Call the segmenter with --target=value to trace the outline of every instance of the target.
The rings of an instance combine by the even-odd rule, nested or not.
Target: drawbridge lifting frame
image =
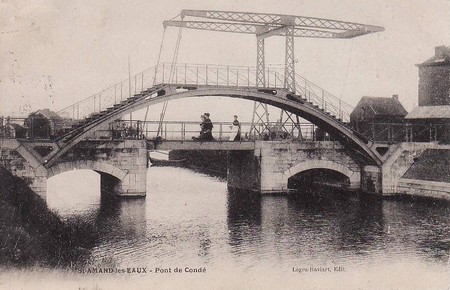
[[[372,33],[384,31],[384,27],[335,20],[311,17],[275,14],[224,11],[206,10],[182,10],[181,15],[181,20],[174,20],[164,21],[164,27],[170,26],[193,29],[237,33],[251,34],[256,36],[257,46],[256,61],[256,81],[257,87],[265,88],[265,57],[264,42],[265,38],[273,36],[285,36],[285,58],[284,81],[284,88],[293,93],[297,93],[295,79],[295,66],[294,37],[315,38],[348,39]],[[252,124],[262,123],[269,124],[269,116],[266,104],[255,103],[252,120]],[[287,115],[287,119],[294,120],[292,113],[281,110],[280,122],[283,124],[283,113]],[[185,17],[203,18],[209,21],[202,21],[186,20]],[[250,135],[258,129],[253,125],[250,130]],[[298,116],[295,116],[295,123],[298,124]],[[298,127],[299,131],[300,136],[300,127]]]

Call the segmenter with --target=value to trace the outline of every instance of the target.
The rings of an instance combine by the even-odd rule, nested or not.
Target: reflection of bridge
[[[2,141],[2,149],[5,153],[2,163],[17,175],[28,179],[32,187],[39,193],[45,192],[46,178],[67,170],[90,168],[102,174],[102,187],[123,195],[145,195],[146,186],[147,144],[142,138],[117,138],[112,132],[112,126],[123,117],[137,110],[147,109],[145,120],[127,126],[140,128],[146,139],[152,139],[148,127],[156,124],[146,120],[149,107],[163,102],[164,109],[168,101],[184,98],[219,96],[255,101],[252,123],[244,124],[248,133],[243,142],[226,142],[224,125],[215,123],[216,142],[194,142],[189,139],[190,130],[185,122],[181,124],[178,138],[166,138],[168,122],[163,122],[163,114],[155,129],[158,142],[150,142],[150,147],[158,146],[162,149],[201,149],[229,151],[229,186],[262,191],[285,191],[289,177],[304,171],[321,168],[338,172],[350,179],[348,186],[380,193],[382,189],[381,167],[395,148],[386,146],[382,155],[376,144],[348,126],[348,118],[351,108],[348,104],[295,73],[294,37],[350,38],[384,30],[380,27],[323,19],[284,15],[210,11],[198,11],[184,10],[181,21],[168,21],[163,25],[185,28],[255,34],[257,39],[257,67],[176,64],[177,54],[171,64],[159,64],[149,69],[58,112],[62,118],[53,129],[52,139],[46,140],[17,139]],[[284,36],[286,40],[286,62],[283,70],[266,67],[264,57],[264,38],[274,35]],[[268,119],[267,105],[280,108],[282,112],[275,131]],[[334,141],[316,140],[314,125],[331,135]],[[191,21],[183,18],[188,16],[214,19],[214,21]],[[282,141],[277,134],[280,130],[286,133]],[[300,124],[299,118],[309,121],[309,125]],[[176,52],[180,46],[178,37]]]

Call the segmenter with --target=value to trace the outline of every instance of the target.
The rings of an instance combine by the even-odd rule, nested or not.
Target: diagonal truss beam
[[[181,14],[182,18],[188,16],[212,19],[224,21],[242,22],[246,23],[263,24],[294,25],[297,27],[303,27],[339,31],[359,31],[358,35],[353,35],[356,36],[371,33],[384,31],[384,28],[379,26],[368,25],[352,22],[334,20],[323,18],[287,15],[264,13],[237,12],[229,11],[203,10],[182,10]],[[348,34],[342,34],[340,38],[348,38]]]
[[[201,30],[250,34],[256,35],[257,41],[257,66],[256,81],[257,87],[265,87],[264,41],[265,38],[272,36],[285,36],[285,61],[284,88],[292,93],[296,93],[295,71],[294,37],[346,39],[361,36],[366,34],[384,31],[384,27],[322,18],[266,13],[256,13],[227,11],[205,10],[182,10],[181,15],[181,21],[169,20],[171,21],[164,21],[164,27],[171,26]],[[255,126],[255,118],[259,122],[266,123],[266,128],[269,122],[267,107],[268,106],[255,102],[253,112],[252,125],[249,134],[257,132],[261,134]],[[280,117],[281,126],[286,130],[285,124],[289,119],[294,123],[301,140],[301,130],[298,115],[294,119],[291,113],[282,110]],[[186,16],[207,19],[201,21],[185,20]],[[283,114],[287,117],[283,123]]]
[[[197,21],[171,20],[163,22],[164,27],[170,26],[201,30],[238,33],[260,35],[266,37],[274,35],[279,36],[286,36],[285,25],[268,25],[245,23],[222,22],[202,21]],[[294,26],[294,37],[321,38],[351,38],[365,34],[367,34],[361,31],[337,32],[305,28]]]

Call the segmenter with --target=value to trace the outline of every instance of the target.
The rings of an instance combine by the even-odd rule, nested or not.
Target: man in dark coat
[[[214,140],[212,133],[213,125],[209,117],[210,117],[210,113],[206,113],[202,116],[204,116],[203,123],[202,121],[201,128],[201,139],[205,140],[210,141]]]
[[[192,137],[193,140],[208,141],[213,141],[214,139],[212,135],[212,131],[213,125],[209,117],[211,115],[208,113],[206,113],[200,116],[202,121],[200,125],[200,129],[201,128],[199,137]]]

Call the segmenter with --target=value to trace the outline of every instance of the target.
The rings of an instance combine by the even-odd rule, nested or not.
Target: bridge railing
[[[156,84],[175,84],[198,85],[225,86],[252,87],[256,87],[256,71],[255,67],[222,65],[188,64],[178,64],[174,65],[163,63],[158,66],[151,67],[135,75],[86,98],[62,109],[57,112],[62,118],[70,118],[79,120],[119,103],[127,98],[144,91],[150,88]],[[273,87],[283,87],[282,74],[281,69],[268,69],[266,76],[266,86]]]
[[[61,117],[79,120],[119,103],[127,98],[144,91],[150,88],[156,84],[175,84],[196,85],[250,87],[257,87],[257,83],[256,68],[247,66],[214,65],[200,64],[178,64],[174,65],[163,63],[160,65],[150,68],[84,99],[57,112]],[[298,75],[296,77],[296,93],[301,95],[310,102],[327,112],[346,122],[349,122],[349,114],[353,108],[348,104],[344,102],[305,78]],[[265,70],[265,87],[274,88],[284,88],[284,69],[279,67],[267,67]]]
[[[309,101],[316,105],[321,109],[335,116],[339,119],[346,123],[350,122],[350,114],[354,108],[350,105],[317,85],[314,83],[299,75],[296,75],[296,93],[301,95]]]
[[[199,122],[163,121],[162,126],[162,132],[158,134],[159,121],[122,120],[111,123],[107,130],[98,130],[93,133],[93,139],[131,139],[142,138],[153,140],[159,136],[167,140],[175,140],[188,141],[199,136],[200,129]],[[445,124],[435,124],[387,123],[358,123],[350,125],[358,132],[374,142],[381,143],[420,142],[448,142],[447,129]],[[70,128],[76,121],[67,118],[23,117],[0,117],[0,139],[51,140],[61,135],[66,128]],[[302,141],[312,141],[331,140],[331,137],[310,123],[300,123],[301,137],[299,137],[299,129],[292,123],[288,122],[282,126],[279,122],[272,122],[267,125],[262,123],[255,124],[257,130],[252,130],[252,135],[248,135],[251,123],[247,122],[241,122],[241,136],[243,140],[279,140],[286,139]],[[233,140],[236,132],[229,122],[214,122],[213,135],[216,141],[228,141]]]
[[[164,121],[162,124],[162,129],[158,135],[159,121],[120,120],[111,124],[109,130],[97,131],[94,136],[95,139],[107,138],[118,139],[140,139],[155,140],[159,138],[172,141],[192,141],[200,135],[200,122],[196,122],[190,121],[186,122],[174,121]],[[273,140],[294,139],[294,136],[298,136],[298,130],[294,124],[284,124],[288,131],[283,130],[280,123],[269,123],[269,127],[264,124],[255,124],[260,128],[259,133],[248,134],[251,126],[251,122],[241,122],[241,141],[268,140]],[[232,122],[213,122],[213,126],[212,134],[215,141],[233,141],[237,132],[237,128],[232,126]],[[312,141],[316,140],[316,126],[310,123],[302,123],[300,126],[302,133],[302,140],[308,140]]]
[[[445,124],[422,124],[400,123],[358,123],[353,125],[354,129],[371,140],[378,143],[388,143],[411,142],[448,142],[446,135],[446,128]]]
[[[152,67],[137,74],[128,79],[122,81],[105,89],[82,100],[62,109],[57,112],[61,117],[79,120],[119,103],[127,98],[139,93],[153,86],[156,67]]]
[[[219,86],[252,87],[257,87],[256,67],[247,66],[218,65],[204,64],[179,64],[173,65],[164,63],[160,65],[156,71],[156,83],[173,84],[198,85]],[[265,73],[265,86],[273,88],[283,88],[284,84],[283,77],[283,70],[279,68],[266,68]]]

